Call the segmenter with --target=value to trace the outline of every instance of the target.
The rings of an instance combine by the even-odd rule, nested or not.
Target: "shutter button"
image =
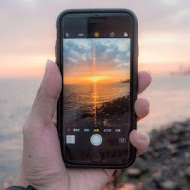
[[[92,145],[96,146],[100,146],[98,145],[102,144],[102,136],[98,134],[95,134],[91,136],[90,141],[92,144]]]

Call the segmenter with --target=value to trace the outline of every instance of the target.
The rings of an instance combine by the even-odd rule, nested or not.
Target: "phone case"
[[[62,19],[66,14],[77,13],[126,13],[132,18],[133,22],[133,33],[134,35],[131,52],[132,50],[132,61],[131,70],[132,74],[131,77],[131,81],[134,81],[130,84],[132,85],[132,89],[130,99],[131,97],[130,105],[132,109],[131,112],[131,131],[137,128],[137,120],[136,115],[134,109],[134,104],[137,98],[138,74],[138,23],[136,15],[130,10],[126,9],[71,9],[61,12],[57,18],[56,26],[57,30],[57,38],[55,50],[56,50],[56,63],[58,66],[60,70],[62,77],[63,75],[63,67],[61,63],[62,42],[61,35],[61,25]],[[65,162],[66,167],[85,168],[101,168],[116,169],[125,168],[130,166],[134,163],[136,156],[136,149],[131,144],[131,158],[128,163],[124,164],[117,165],[113,164],[102,166],[104,165],[75,164],[73,164]],[[60,141],[60,143],[63,159],[64,161],[63,148],[63,141],[62,143],[63,136],[62,129],[63,131],[62,125],[63,121],[62,114],[63,116],[63,111],[62,107],[63,103],[63,99],[59,98],[57,106],[57,128]],[[64,96],[63,95],[63,83],[62,85],[62,89],[60,97]]]

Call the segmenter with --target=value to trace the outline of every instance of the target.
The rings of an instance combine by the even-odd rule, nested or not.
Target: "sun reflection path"
[[[93,107],[94,123],[96,129],[97,123],[97,97],[96,84],[97,80],[98,82],[98,77],[96,77],[96,59],[95,55],[96,57],[95,52],[95,40],[93,39],[92,41],[93,45],[92,43],[93,51],[93,76],[95,77],[92,77],[92,81],[94,82],[93,85],[93,91],[92,95],[93,101]]]
[[[93,101],[93,110],[94,122],[94,126],[96,129],[97,123],[97,96],[98,98],[96,88],[96,82],[94,82],[93,85],[93,91],[92,95]]]

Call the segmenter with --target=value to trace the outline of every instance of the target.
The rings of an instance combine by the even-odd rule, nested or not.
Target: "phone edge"
[[[121,8],[123,9],[69,9],[62,12],[58,15],[56,23],[57,33],[56,48],[55,46],[56,52],[56,63],[58,66],[60,70],[62,76],[63,78],[63,69],[61,63],[61,31],[61,25],[62,19],[66,14],[73,13],[95,13],[126,13],[131,17],[134,23],[133,24],[133,29],[134,35],[133,40],[132,56],[133,54],[132,61],[132,65],[133,69],[132,70],[133,74],[130,76],[132,76],[133,86],[131,106],[133,109],[131,113],[132,115],[132,123],[130,131],[134,130],[132,129],[137,129],[137,117],[135,113],[134,106],[135,102],[137,98],[138,84],[138,21],[136,15],[131,10]],[[64,160],[63,149],[63,145],[62,138],[63,140],[62,126],[61,128],[62,122],[62,114],[61,107],[63,103],[63,99],[61,98],[63,95],[63,82],[62,84],[62,90],[57,105],[57,127],[60,144],[62,155],[64,162],[67,167],[84,168],[96,168],[115,169],[119,169],[126,168],[132,165],[134,162],[136,158],[136,149],[131,143],[131,158],[128,163],[115,165],[116,164],[102,165],[98,165],[100,164],[95,165],[83,164],[72,164],[68,163]]]

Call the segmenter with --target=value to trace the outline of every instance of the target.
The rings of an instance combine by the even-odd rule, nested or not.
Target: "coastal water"
[[[40,83],[40,79],[1,79],[0,82],[0,187],[5,186],[11,183],[15,175],[18,170],[22,153],[22,126],[29,112],[34,98]],[[174,75],[176,76],[157,76],[153,77],[153,81],[149,89],[145,92],[140,95],[140,97],[145,97],[149,99],[150,103],[150,113],[148,117],[139,122],[139,129],[147,132],[154,128],[158,128],[168,123],[175,121],[183,120],[190,117],[190,90],[189,86],[190,76],[180,76]],[[122,83],[119,88],[121,94],[126,92],[122,87]],[[108,101],[112,98],[108,92],[105,92]],[[102,87],[102,92],[104,89]]]
[[[65,85],[64,91],[65,103],[64,108],[65,106],[65,118],[72,118],[76,112],[78,110],[82,110],[89,114],[93,114],[96,110],[96,108],[101,106],[102,104],[106,102],[110,102],[115,99],[129,95],[130,86],[129,83],[92,83],[88,84],[79,84]]]
[[[166,76],[157,76],[153,77],[153,80],[151,85],[146,91],[142,93],[139,97],[146,98],[149,100],[150,104],[150,112],[149,116],[145,118],[141,121],[139,123],[139,129],[147,132],[165,125],[176,121],[182,121],[188,118],[190,118],[190,88],[189,84],[190,80],[190,75],[168,75]]]

